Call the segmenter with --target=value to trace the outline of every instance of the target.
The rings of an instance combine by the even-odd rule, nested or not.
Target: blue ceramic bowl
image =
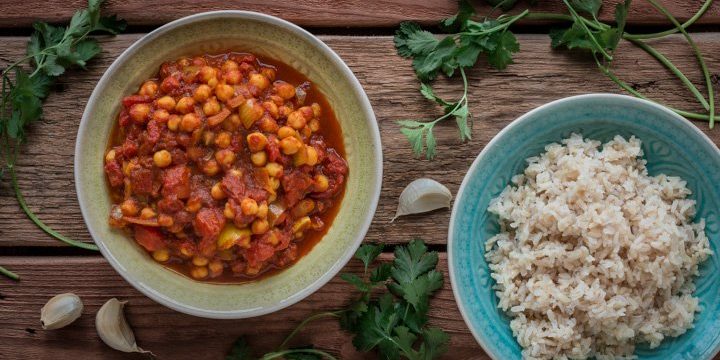
[[[497,298],[492,288],[494,284],[484,257],[484,243],[499,231],[498,218],[487,211],[490,200],[500,194],[513,175],[519,174],[526,166],[525,159],[542,153],[547,144],[566,138],[574,131],[586,137],[606,142],[618,134],[627,137],[634,135],[642,141],[648,170],[651,175],[663,173],[682,177],[688,184],[693,199],[697,200],[697,216],[706,220],[706,232],[715,255],[702,264],[696,284],[702,310],[695,318],[694,327],[680,337],[667,339],[657,348],[651,350],[641,344],[636,351],[640,359],[673,359],[694,360],[711,359],[720,349],[720,255],[718,251],[720,247],[720,152],[713,142],[694,125],[666,108],[651,102],[621,95],[603,94],[592,94],[561,99],[542,106],[520,117],[505,128],[485,147],[469,169],[457,195],[449,226],[449,266],[454,295],[464,319],[477,341],[494,360],[521,359],[521,348],[514,338],[509,325],[510,319],[497,308]]]

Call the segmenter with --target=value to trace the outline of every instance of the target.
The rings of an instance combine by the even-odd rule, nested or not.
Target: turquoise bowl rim
[[[488,356],[494,360],[504,360],[503,354],[497,353],[496,348],[486,343],[480,331],[473,326],[460,295],[460,290],[456,284],[456,267],[454,263],[454,254],[453,247],[456,217],[460,211],[459,205],[472,175],[479,170],[480,163],[492,147],[507,133],[524,122],[532,119],[534,115],[559,105],[573,102],[590,100],[599,102],[612,103],[619,100],[634,103],[635,106],[652,108],[666,114],[677,126],[686,128],[697,135],[699,140],[707,142],[715,151],[715,156],[720,157],[720,150],[711,139],[696,126],[686,119],[666,107],[651,101],[625,95],[606,93],[592,93],[558,99],[538,107],[524,114],[513,121],[494,136],[472,163],[465,176],[456,195],[451,215],[448,233],[448,266],[454,298],[464,321],[477,342],[481,346]],[[714,358],[720,351],[720,343],[711,354],[706,360]]]
[[[74,170],[75,186],[81,211],[89,232],[102,254],[114,269],[119,274],[130,284],[144,295],[157,302],[178,312],[200,317],[216,319],[238,319],[265,315],[288,307],[304,299],[315,292],[331,280],[350,260],[364,239],[376,211],[381,191],[383,174],[383,159],[380,133],[377,120],[368,97],[358,79],[337,53],[315,36],[297,25],[274,16],[250,11],[230,10],[221,10],[200,13],[181,18],[168,23],[147,34],[136,41],[114,60],[97,83],[88,101],[79,126],[74,155]],[[87,198],[87,193],[78,180],[82,178],[78,159],[82,159],[84,147],[80,140],[85,138],[92,111],[101,93],[100,89],[106,87],[119,68],[137,53],[142,46],[155,40],[162,35],[178,27],[199,21],[227,17],[263,22],[290,32],[304,39],[319,52],[326,56],[333,66],[337,68],[348,82],[358,100],[371,134],[372,153],[374,157],[373,168],[375,175],[367,194],[371,199],[368,210],[359,223],[360,225],[352,243],[324,274],[302,289],[275,304],[248,309],[220,311],[210,310],[186,305],[164,295],[145,284],[134,279],[115,258],[108,248],[98,238],[95,226],[87,221],[89,213],[82,199]]]

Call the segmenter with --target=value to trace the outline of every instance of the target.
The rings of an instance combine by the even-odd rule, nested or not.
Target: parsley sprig
[[[624,31],[631,0],[618,3],[615,9],[615,22],[611,24],[601,22],[597,17],[603,0],[562,0],[569,13],[563,14],[523,11],[515,15],[500,14],[497,18],[490,18],[497,9],[508,10],[515,6],[516,0],[486,0],[495,7],[481,20],[473,20],[476,14],[472,6],[465,0],[460,0],[457,14],[441,22],[439,26],[451,33],[440,39],[413,22],[402,23],[396,33],[394,41],[399,56],[413,59],[412,65],[421,84],[420,90],[423,95],[443,108],[443,115],[431,121],[407,120],[398,121],[402,132],[408,139],[415,154],[420,155],[425,152],[427,159],[436,157],[436,141],[432,130],[436,124],[451,117],[456,119],[461,141],[471,139],[467,93],[468,81],[464,69],[474,66],[483,53],[489,65],[501,70],[511,64],[513,54],[519,51],[517,40],[509,28],[520,19],[548,20],[569,22],[571,26],[554,29],[549,33],[552,47],[590,52],[600,71],[624,90],[635,96],[646,99],[648,98],[619,78],[612,69],[615,52],[621,40],[627,40],[646,52],[677,77],[696,99],[707,113],[698,113],[669,107],[677,113],[690,119],[707,120],[711,129],[714,125],[715,119],[714,93],[711,77],[700,50],[685,30],[707,11],[713,0],[706,0],[696,14],[682,25],[667,10],[655,0],[646,0],[673,24],[673,29],[651,34],[631,34]],[[703,94],[668,58],[648,44],[647,40],[663,37],[678,32],[682,33],[694,52],[703,75],[707,94]],[[459,72],[463,80],[463,96],[456,102],[449,102],[436,96],[429,84],[440,74],[450,77]]]
[[[354,286],[360,295],[346,309],[316,314],[303,321],[282,343],[279,350],[263,355],[259,360],[266,360],[279,358],[312,360],[329,359],[334,360],[333,356],[321,350],[310,347],[287,349],[288,341],[308,323],[321,318],[332,317],[339,318],[342,328],[352,333],[354,346],[360,351],[367,352],[376,350],[381,359],[431,360],[440,357],[447,349],[449,337],[442,329],[427,326],[430,297],[443,286],[443,275],[435,269],[438,262],[438,253],[433,251],[428,252],[424,243],[420,240],[414,240],[405,246],[400,246],[395,249],[395,258],[392,263],[382,262],[373,268],[370,267],[382,252],[384,245],[362,245],[354,256],[364,263],[363,275],[344,273],[341,278]],[[246,360],[255,359],[246,341],[242,337],[234,345],[226,360]]]
[[[40,22],[34,24],[34,30],[27,45],[27,55],[4,68],[0,74],[1,81],[0,114],[0,150],[4,164],[0,168],[0,179],[9,172],[13,189],[19,204],[28,217],[39,227],[50,235],[73,246],[91,250],[97,250],[97,246],[73,240],[61,235],[45,224],[33,213],[26,203],[19,187],[16,174],[16,163],[20,153],[20,147],[27,140],[26,129],[32,123],[42,118],[42,102],[49,94],[52,85],[57,77],[63,74],[68,68],[75,67],[85,68],[86,63],[101,51],[97,41],[88,37],[91,33],[100,32],[116,34],[124,30],[126,23],[113,16],[104,18],[100,14],[100,7],[103,0],[89,0],[87,9],[77,10],[67,26],[55,26]],[[18,275],[0,267],[0,273],[18,281]]]

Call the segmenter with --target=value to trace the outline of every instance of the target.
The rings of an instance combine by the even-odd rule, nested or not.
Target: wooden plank
[[[496,133],[519,115],[546,102],[567,96],[591,92],[621,92],[618,88],[597,71],[591,59],[583,54],[550,50],[547,35],[519,35],[522,50],[515,58],[515,63],[503,71],[490,70],[484,63],[470,71],[470,107],[474,115],[473,140],[462,145],[457,139],[457,130],[452,122],[436,126],[439,157],[434,161],[412,158],[410,147],[398,130],[395,120],[406,118],[426,118],[438,115],[439,110],[418,93],[418,83],[407,60],[398,58],[393,48],[391,37],[356,37],[326,36],[322,37],[351,67],[368,93],[381,128],[385,171],[381,202],[366,240],[400,244],[415,236],[422,236],[428,243],[445,244],[450,211],[440,210],[432,214],[412,216],[389,223],[397,205],[397,198],[404,187],[415,178],[430,177],[443,182],[455,193],[474,158]],[[74,238],[85,241],[90,240],[81,217],[75,194],[72,171],[74,143],[77,129],[85,103],[101,74],[118,54],[137,39],[139,35],[124,35],[117,38],[102,38],[103,53],[89,67],[87,72],[74,71],[60,80],[57,91],[50,96],[45,107],[46,120],[30,130],[28,144],[23,147],[19,168],[20,185],[30,206],[52,227]],[[651,97],[685,109],[697,109],[696,102],[675,78],[649,57],[631,45],[623,43],[617,53],[616,67],[623,78]],[[33,226],[19,209],[8,185],[4,183],[0,188],[0,246],[62,246]],[[653,44],[687,72],[690,79],[700,85],[702,81],[693,56],[682,38],[674,36]],[[717,81],[720,70],[720,36],[717,32],[694,35]],[[26,38],[0,38],[0,63],[22,56]],[[437,81],[438,93],[447,98],[457,97],[461,87],[459,79]],[[708,131],[705,124],[697,123],[716,143],[720,143],[720,130]]]
[[[243,320],[211,320],[184,315],[157,304],[131,287],[100,257],[0,257],[0,263],[22,274],[22,282],[16,284],[0,279],[0,355],[2,359],[30,358],[36,360],[81,359],[142,359],[141,355],[133,357],[110,349],[99,340],[94,327],[94,315],[103,303],[113,297],[129,301],[126,312],[140,346],[155,353],[159,359],[221,359],[238,336],[244,335],[257,352],[270,351],[279,345],[298,323],[311,314],[340,308],[351,302],[354,291],[343,281],[337,278],[300,303],[274,314]],[[445,284],[432,301],[430,316],[431,324],[444,328],[451,336],[451,351],[447,354],[446,359],[488,359],[474,340],[458,312],[450,287],[445,254],[441,254],[441,269],[445,274]],[[362,355],[355,351],[349,334],[340,329],[336,320],[322,320],[308,326],[297,338],[292,345],[299,346],[311,344],[335,354],[341,359],[375,358],[370,354]],[[53,296],[65,292],[75,292],[84,302],[84,315],[75,323],[61,330],[43,331],[39,323],[39,312],[44,303]],[[354,260],[343,270],[347,272],[362,273],[362,264]],[[391,254],[383,254],[382,259],[391,259]]]
[[[432,0],[424,1],[402,0],[378,0],[371,3],[361,0],[317,0],[292,2],[280,0],[232,0],[228,1],[212,0],[181,1],[171,0],[155,0],[150,7],[143,0],[109,0],[102,11],[107,14],[115,14],[127,20],[132,25],[157,26],[179,18],[204,11],[223,10],[245,10],[261,12],[280,17],[305,27],[394,27],[402,21],[413,20],[428,25],[437,25],[440,20],[457,12],[457,0]],[[76,9],[86,6],[86,0],[27,0],[14,2],[3,8],[3,15],[0,19],[0,27],[29,27],[34,21],[66,22]],[[629,22],[633,25],[669,25],[667,19],[655,10],[646,2],[633,2],[629,16]],[[682,21],[691,17],[702,6],[702,1],[664,0],[664,4],[669,11]],[[561,1],[543,1],[530,8],[538,12],[566,12]],[[720,4],[715,3],[698,23],[705,24],[720,24]],[[607,1],[599,17],[604,21],[614,21],[614,7],[620,0]],[[481,15],[489,12],[490,7],[485,1],[472,1]],[[528,7],[528,1],[523,1],[517,7],[518,11]]]

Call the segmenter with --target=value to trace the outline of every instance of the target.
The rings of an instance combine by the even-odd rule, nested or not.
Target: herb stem
[[[280,351],[266,354],[259,360],[269,360],[281,358],[289,354],[297,354],[301,353],[318,355],[324,358],[332,360],[337,360],[337,358],[326,352],[320,350],[312,349],[291,349],[289,350]]]
[[[618,78],[611,70],[604,66],[596,59],[598,66],[603,74],[604,74],[624,90],[636,97],[656,103],[660,104],[659,102],[649,98],[644,95],[633,88],[627,83]],[[699,120],[709,120],[709,116],[705,114],[701,114],[687,111],[668,106],[669,105],[663,105],[672,111],[684,117]]]
[[[709,105],[706,99],[689,79],[667,58],[652,47],[641,40],[631,39],[627,40],[631,42],[645,51],[656,59],[675,75],[690,91],[698,100],[705,110],[709,110]]]
[[[708,113],[709,117],[709,127],[711,130],[714,126],[715,115],[714,98],[714,92],[710,75],[702,54],[692,38],[672,14],[655,0],[647,0],[649,3],[669,19],[679,30],[687,40],[693,50],[705,79],[708,96],[709,109]]]
[[[676,33],[680,31],[676,26],[675,28],[667,30],[661,32],[646,34],[634,34],[624,33],[622,38],[629,39],[638,40],[660,38]],[[694,23],[703,16],[705,12],[709,9],[713,2],[713,0],[706,0],[701,7],[693,16],[680,26],[682,29],[686,29]]]
[[[328,312],[324,312],[312,315],[301,322],[284,340],[279,347],[280,350],[285,349],[287,345],[294,336],[300,331],[309,323],[315,320],[320,319],[326,317],[333,317],[337,318],[345,311],[339,310],[340,311]]]
[[[19,281],[20,280],[20,276],[13,272],[1,266],[0,267],[0,274],[1,274],[15,281]]]
[[[68,238],[57,232],[42,222],[32,211],[27,205],[18,185],[15,169],[14,160],[12,164],[8,164],[8,168],[10,173],[13,188],[18,202],[25,214],[40,228],[48,234],[63,242],[76,247],[88,250],[99,250],[96,245],[81,242]],[[19,145],[16,144],[16,153]]]

